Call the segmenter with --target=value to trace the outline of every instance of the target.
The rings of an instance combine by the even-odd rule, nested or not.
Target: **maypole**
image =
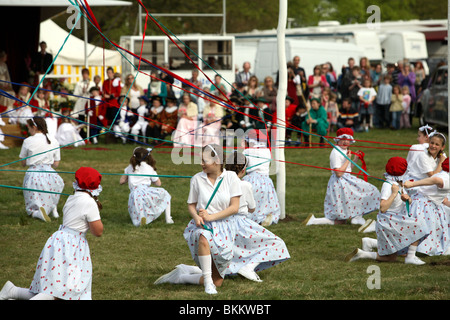
[[[287,68],[285,46],[285,32],[287,21],[287,0],[279,0],[279,16],[277,34],[278,54],[279,76],[279,83],[276,101],[277,105],[277,123],[276,132],[275,155],[277,170],[277,195],[279,200],[281,212],[280,213],[280,219],[285,219],[285,191],[286,183],[284,146],[285,142],[285,127],[286,122],[285,115],[285,103],[287,92]]]

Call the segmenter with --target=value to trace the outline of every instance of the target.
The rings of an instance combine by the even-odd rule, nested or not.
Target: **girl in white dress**
[[[422,172],[420,172],[418,166],[417,161],[421,153],[427,150],[430,140],[430,136],[436,132],[432,127],[426,125],[418,128],[417,139],[418,144],[413,144],[410,148],[406,159],[408,163],[408,168],[405,174],[405,179],[416,179],[419,175],[422,176]]]
[[[242,195],[240,201],[239,211],[236,215],[236,220],[238,224],[237,235],[235,241],[233,259],[226,273],[231,275],[237,273],[250,280],[262,282],[256,272],[272,267],[290,258],[290,256],[284,241],[274,234],[260,225],[248,218],[248,214],[254,212],[256,205],[253,195],[252,185],[248,181],[241,180],[240,184],[242,191]],[[244,178],[249,161],[242,153],[235,152],[227,158],[225,169],[229,171],[234,171],[240,179]]]
[[[165,211],[165,215],[166,223],[173,223],[171,215],[171,196],[164,188],[156,188],[151,186],[153,184],[160,187],[161,183],[155,168],[156,162],[151,154],[151,148],[146,149],[141,147],[134,148],[132,157],[130,159],[130,163],[124,170],[125,175],[121,176],[120,180],[120,184],[124,184],[128,182],[130,193],[128,203],[128,209],[133,225],[137,227],[148,224],[155,220]]]
[[[85,142],[81,136],[79,132],[80,132],[81,128],[86,126],[85,124],[75,125],[73,121],[69,117],[69,111],[63,111],[61,119],[61,123],[58,128],[56,132],[56,138],[58,142],[62,147],[68,145],[76,147],[85,145]]]
[[[349,148],[350,144],[354,143],[353,134],[353,130],[349,128],[342,128],[337,131],[337,136],[335,139],[337,145],[333,149],[330,155],[330,166],[333,171],[329,180],[324,205],[324,212],[325,218],[317,218],[311,213],[302,224],[309,225],[326,224],[330,225],[346,223],[346,219],[351,219],[352,224],[364,225],[365,220],[362,216],[378,209],[380,202],[380,193],[375,186],[351,174],[352,168],[351,162],[342,154],[346,154],[348,158],[352,157]],[[355,161],[356,154],[352,160]]]
[[[249,215],[250,219],[263,226],[267,226],[278,223],[280,216],[281,210],[277,194],[272,180],[269,175],[272,156],[271,151],[267,146],[267,136],[260,130],[251,129],[245,140],[245,149],[243,153],[248,159],[247,175],[242,179],[251,183],[256,204],[256,208],[254,212]]]
[[[201,273],[195,272],[196,268],[192,274],[184,271],[186,265],[180,265],[171,272],[157,279],[155,284],[168,282],[173,283],[187,283],[204,285],[206,294],[217,294],[216,287],[222,285],[227,269],[231,264],[234,252],[233,248],[238,228],[236,213],[239,209],[239,200],[242,193],[240,186],[240,181],[236,174],[223,168],[223,149],[216,145],[208,145],[203,148],[202,157],[202,171],[192,177],[190,183],[190,190],[187,203],[190,214],[192,218],[185,230],[183,235],[186,240],[195,263],[200,267]]]
[[[412,195],[412,204],[410,210],[411,215],[425,222],[430,232],[429,236],[418,246],[418,252],[431,256],[444,254],[448,250],[450,242],[449,225],[447,214],[444,207],[444,201],[447,197],[450,190],[449,184],[448,163],[448,157],[441,164],[442,170],[425,179],[413,181],[408,180],[403,183],[406,188],[421,187]],[[434,137],[439,136],[445,137],[441,134],[433,136],[430,142],[429,152],[434,152]]]
[[[408,163],[404,158],[398,157],[393,157],[387,162],[385,175],[386,181],[382,184],[381,194],[380,211],[378,214],[375,228],[378,239],[366,238],[362,238],[362,250],[358,248],[346,257],[346,261],[355,261],[361,259],[373,259],[383,262],[391,262],[396,261],[398,255],[406,254],[405,263],[408,264],[421,265],[426,263],[416,256],[417,247],[429,234],[428,228],[424,221],[410,215],[408,211],[407,204],[411,204],[411,198],[403,191],[403,178],[407,169]],[[377,248],[377,252],[372,252],[373,248]]]
[[[101,204],[96,200],[102,189],[100,184],[101,176],[94,168],[82,167],[76,171],[73,186],[75,190],[74,194],[68,197],[63,209],[63,223],[59,228],[47,241],[38,260],[33,280],[29,288],[16,287],[9,280],[4,286],[0,293],[0,300],[12,299],[23,300],[53,300],[57,299],[70,300],[91,300],[92,272],[92,265],[89,247],[86,237],[88,229],[95,237],[100,237],[104,231],[100,216]]]
[[[28,190],[23,190],[27,214],[35,218],[41,219],[47,222],[50,221],[48,214],[52,213],[55,218],[59,216],[57,212],[57,205],[62,191],[64,187],[64,182],[60,176],[55,172],[54,168],[57,168],[61,159],[60,154],[60,146],[54,137],[49,137],[45,120],[42,118],[34,117],[26,121],[31,136],[25,139],[22,145],[19,156],[22,160],[22,165],[29,167],[24,177],[23,188],[30,189],[54,192],[55,193],[39,192]]]

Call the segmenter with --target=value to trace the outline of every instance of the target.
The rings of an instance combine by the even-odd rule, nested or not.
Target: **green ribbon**
[[[218,183],[211,196],[205,208],[205,211],[208,208],[213,198],[217,192],[217,191],[221,184],[223,180],[223,176]],[[213,230],[206,225],[207,224],[202,224],[203,228],[206,230],[211,231],[209,232],[213,233]]]

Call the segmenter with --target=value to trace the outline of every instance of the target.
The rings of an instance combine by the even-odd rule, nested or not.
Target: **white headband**
[[[218,156],[218,155],[216,151],[212,146],[208,144],[207,147],[209,147],[212,151],[217,158]]]
[[[429,133],[429,138],[431,138],[436,135],[438,135],[442,137],[443,137],[444,141],[444,144],[446,144],[446,139],[445,135],[439,132],[435,131],[433,132],[430,134]]]

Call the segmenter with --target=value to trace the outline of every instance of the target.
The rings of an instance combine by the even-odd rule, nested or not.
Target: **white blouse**
[[[252,184],[250,182],[241,180],[240,182],[242,191],[242,195],[240,198],[240,202],[238,214],[247,215],[248,213],[248,209],[255,209],[256,207],[256,203],[253,194]]]
[[[125,174],[132,174],[153,175],[157,175],[157,172],[149,165],[145,162],[141,162],[139,166],[138,164],[133,172],[133,166],[132,168],[131,164],[126,167],[124,171]],[[129,175],[128,178],[128,185],[130,189],[130,190],[139,185],[143,184],[147,185],[151,185],[152,181],[154,183],[160,178],[158,177]]]
[[[68,197],[63,209],[63,225],[73,230],[81,232],[86,232],[89,228],[89,222],[100,220],[100,213],[97,204],[93,198],[88,194],[84,192],[75,192],[75,194]]]
[[[61,161],[60,152],[60,146],[56,139],[50,136],[49,135],[50,144],[48,144],[46,137],[43,133],[37,133],[25,139],[22,145],[21,150],[19,156],[21,159],[26,158],[26,165],[30,166],[35,165],[52,165],[56,161]]]
[[[252,173],[250,172],[256,171],[264,175],[269,175],[272,156],[270,149],[265,147],[260,148],[256,147],[248,148],[243,151],[243,155],[247,156],[248,162],[247,168],[247,173]]]
[[[333,169],[338,169],[343,166],[346,160],[347,160],[337,149],[337,148],[344,154],[348,153],[346,152],[348,151],[343,149],[338,146],[335,147],[330,154],[330,168]],[[351,172],[352,170],[351,164],[349,161],[349,164],[346,169],[345,171],[347,172]],[[336,174],[335,170],[334,172],[333,170],[333,174]]]
[[[228,171],[224,169],[221,175],[218,177],[213,185],[205,172],[199,172],[192,177],[190,183],[190,189],[187,203],[190,204],[196,203],[196,210],[205,209],[207,204],[211,197],[217,185],[222,178],[223,180],[218,190],[214,196],[209,206],[206,210],[211,214],[219,212],[228,208],[232,197],[241,196],[242,194],[240,179],[237,177],[236,173],[232,171]]]

